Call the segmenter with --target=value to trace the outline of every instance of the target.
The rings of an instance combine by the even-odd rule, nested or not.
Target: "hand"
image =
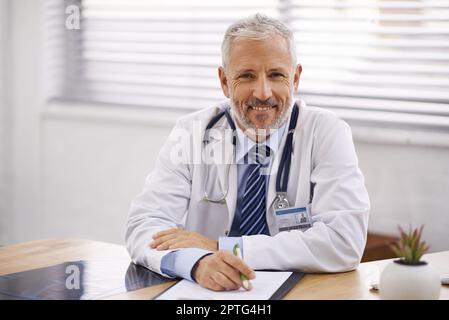
[[[202,258],[195,266],[193,272],[193,276],[198,284],[199,284],[203,287],[216,291],[232,290],[236,290],[243,286],[243,284],[240,278],[240,273],[242,273],[248,277],[248,279],[255,279],[255,273],[244,261],[227,251],[219,251]]]
[[[156,233],[153,237],[154,242],[151,242],[150,247],[159,251],[162,250],[184,248],[200,248],[212,251],[218,251],[218,242],[210,239],[196,232],[192,232],[177,228],[173,228]]]

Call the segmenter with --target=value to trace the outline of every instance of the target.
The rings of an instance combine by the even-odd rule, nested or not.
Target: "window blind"
[[[295,33],[299,59],[303,66],[303,76],[301,80],[301,93],[309,103],[325,107],[388,112],[404,117],[402,113],[428,115],[449,116],[449,2],[420,0],[413,1],[391,0],[384,1],[368,0],[323,0],[319,1],[291,0],[288,21]]]
[[[365,113],[365,118],[386,119],[399,116],[407,122],[434,122],[449,128],[449,2],[426,0],[274,0],[227,1],[135,0],[121,1],[117,0],[47,0],[45,13],[47,46],[50,64],[48,68],[50,74],[49,97],[111,104],[196,109],[206,107],[223,98],[216,70],[221,63],[220,46],[226,28],[237,19],[259,12],[281,19],[294,30],[299,62],[304,66],[298,94],[310,104],[333,109],[348,115]],[[65,19],[64,8],[70,4],[77,4],[81,9],[81,30],[74,30],[58,27]]]
[[[68,45],[70,58],[67,62],[73,66],[66,78],[67,86],[63,95],[68,99],[140,106],[186,108],[192,109],[203,108],[224,98],[220,88],[217,69],[221,64],[221,43],[226,28],[237,19],[245,17],[256,11],[275,17],[279,17],[278,0],[266,0],[189,1],[175,0],[153,1],[134,0],[118,1],[85,0],[78,2],[81,6],[81,30],[64,32],[75,34]]]

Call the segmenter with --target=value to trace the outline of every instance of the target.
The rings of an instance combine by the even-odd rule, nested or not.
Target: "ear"
[[[219,67],[218,69],[218,73],[222,90],[224,94],[227,98],[230,98],[229,91],[228,83],[227,80],[224,68],[223,67]]]
[[[302,68],[301,64],[298,64],[296,67],[294,77],[294,87],[295,93],[298,90],[299,82],[302,70]]]

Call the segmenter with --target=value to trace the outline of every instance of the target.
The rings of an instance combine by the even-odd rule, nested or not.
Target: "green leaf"
[[[419,262],[422,256],[429,250],[429,246],[423,241],[421,241],[422,232],[424,227],[424,224],[419,228],[413,229],[410,225],[408,232],[405,232],[399,225],[398,227],[400,236],[398,241],[390,246],[390,248],[396,256],[401,257],[407,262],[411,263],[415,263]]]

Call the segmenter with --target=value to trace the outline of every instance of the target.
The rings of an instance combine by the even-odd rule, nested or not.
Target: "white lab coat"
[[[244,261],[253,269],[298,270],[306,272],[341,272],[354,269],[358,266],[365,246],[369,211],[369,200],[354,148],[350,127],[331,112],[316,107],[307,107],[303,101],[298,100],[299,114],[294,139],[293,153],[287,195],[290,205],[304,208],[309,202],[311,182],[315,184],[311,210],[312,216],[316,222],[305,232],[294,230],[287,232],[278,232],[271,206],[275,196],[276,165],[272,165],[267,198],[267,220],[271,236],[263,235],[243,236]],[[146,179],[143,192],[132,201],[126,234],[126,245],[133,261],[163,275],[160,268],[161,258],[172,250],[157,251],[149,247],[153,234],[165,229],[176,227],[198,232],[214,240],[227,234],[233,221],[237,195],[237,169],[235,164],[231,165],[227,179],[226,174],[226,164],[210,165],[208,190],[216,197],[221,196],[221,190],[229,177],[229,191],[226,198],[226,204],[216,204],[203,201],[205,177],[205,163],[193,164],[192,158],[201,148],[202,135],[209,120],[223,108],[226,102],[194,113],[179,119],[171,135],[160,152],[154,170]],[[217,153],[221,152],[227,157],[232,157],[231,133],[223,135],[223,129],[229,126],[224,116],[215,126],[211,136],[210,148]],[[196,133],[194,150],[187,156],[189,164],[176,164],[171,160],[180,144],[178,137]],[[286,137],[285,133],[276,157],[280,158]]]

